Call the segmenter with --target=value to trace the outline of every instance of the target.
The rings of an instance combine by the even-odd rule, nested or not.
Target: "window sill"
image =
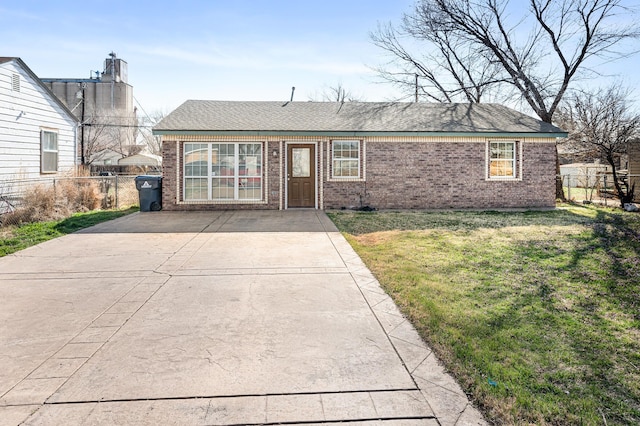
[[[256,205],[267,204],[267,201],[263,200],[186,200],[182,200],[177,202],[178,205]]]
[[[367,180],[365,178],[357,177],[343,177],[345,178],[339,177],[332,177],[327,179],[327,182],[363,182]]]
[[[518,182],[522,181],[522,178],[510,177],[494,177],[490,178],[486,178],[485,181],[492,182]]]

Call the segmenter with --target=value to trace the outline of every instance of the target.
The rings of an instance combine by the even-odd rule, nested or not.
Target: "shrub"
[[[82,212],[94,210],[100,206],[102,196],[97,182],[91,180],[75,179],[62,179],[51,185],[35,185],[25,191],[20,205],[15,211],[2,215],[2,225],[17,225],[36,222],[63,219],[77,212]]]

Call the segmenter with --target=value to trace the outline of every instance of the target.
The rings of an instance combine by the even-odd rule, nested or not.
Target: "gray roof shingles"
[[[560,134],[565,133],[559,128],[498,104],[450,104],[382,102],[348,102],[344,103],[322,102],[259,102],[188,100],[154,127],[154,133],[161,134],[180,132],[284,132],[288,133],[303,132],[355,132],[414,133],[529,133]]]

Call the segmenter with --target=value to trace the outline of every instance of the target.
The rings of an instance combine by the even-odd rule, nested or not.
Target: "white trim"
[[[327,171],[327,182],[362,182],[366,181],[366,144],[365,139],[351,138],[329,138],[327,145],[327,163],[326,167]],[[333,146],[334,142],[342,142],[345,141],[358,141],[358,177],[347,176],[347,177],[334,176],[333,171]]]
[[[269,162],[270,154],[269,150],[270,150],[268,142],[265,140],[261,141],[263,147],[262,152],[263,150],[262,172],[263,176],[261,176],[262,182],[263,199],[268,205],[269,197]]]
[[[289,142],[285,142],[285,149],[283,154],[284,160],[284,167],[282,170],[281,180],[285,181],[284,182],[284,191],[282,195],[284,199],[284,210],[288,210],[288,146]]]
[[[282,180],[284,180],[285,185],[283,194],[285,210],[289,209],[288,202],[288,145],[314,145],[314,158],[315,178],[314,201],[314,208],[319,209],[319,197],[318,182],[319,176],[318,166],[319,162],[318,157],[318,140],[314,141],[286,141],[284,153],[285,159],[284,163],[285,165],[282,174]]]
[[[180,149],[180,141],[176,139],[176,148],[175,146],[176,152],[176,186],[175,195],[176,193],[175,200],[176,204],[180,204],[183,197],[181,196],[180,187],[181,180],[180,177],[182,169],[180,166],[180,162],[182,155]]]
[[[60,161],[59,130],[45,127],[40,127],[40,174],[53,174],[58,173]],[[45,150],[44,142],[44,138],[45,134],[50,134],[55,135],[55,150]],[[45,153],[50,154],[55,153],[55,170],[45,170]]]
[[[400,143],[474,143],[484,143],[487,139],[496,140],[514,140],[521,141],[525,143],[544,143],[555,144],[558,138],[547,136],[536,137],[533,133],[531,136],[523,135],[513,136],[505,135],[505,136],[485,134],[478,134],[474,136],[400,136],[395,135],[379,136],[331,136],[319,134],[314,136],[264,135],[260,136],[256,135],[232,135],[163,135],[163,140],[179,140],[184,142],[199,141],[254,141],[258,139],[269,141],[286,141],[299,142],[303,141],[334,140],[346,139],[350,140],[357,139],[369,142]]]
[[[322,148],[323,141],[319,139],[318,144],[318,153],[317,151],[318,163],[317,174],[318,174],[317,178],[319,183],[319,198],[318,196],[319,209],[324,210],[324,180],[322,174],[324,170],[323,165],[323,146]]]
[[[518,182],[523,180],[523,144],[524,146],[523,140],[493,138],[485,140],[485,181],[500,182]],[[516,176],[507,176],[491,177],[490,174],[491,152],[490,147],[491,143],[514,143],[514,160],[513,170]]]
[[[280,155],[279,158],[279,173],[278,171],[280,177],[279,182],[279,210],[285,209],[283,203],[285,202],[284,199],[283,191],[285,184],[284,178],[283,163],[286,154],[286,150],[283,151],[284,141],[280,139],[279,144]]]
[[[243,200],[189,200],[185,201],[180,201],[175,204],[179,205],[265,205],[268,203],[265,201]]]
[[[268,148],[266,141],[253,139],[252,141],[184,141],[180,155],[183,160],[182,169],[181,167],[183,188],[178,198],[183,200],[177,204],[268,204],[268,196],[266,188],[268,182],[267,177],[268,173],[266,169],[268,165],[265,160],[265,153]],[[234,145],[233,161],[234,161],[234,173],[233,199],[213,199],[213,192],[211,163],[212,155],[212,144],[218,145],[223,144]],[[240,173],[239,161],[240,151],[239,144],[259,144],[261,148],[261,173],[259,177],[261,185],[260,199],[240,199]],[[186,176],[186,164],[185,157],[187,144],[197,144],[206,145],[207,165],[207,172],[206,176]],[[207,184],[207,198],[192,199],[186,200],[186,191],[187,187],[186,182],[187,178],[198,179],[206,178]]]
[[[362,174],[361,181],[366,181],[366,168],[367,164],[366,157],[366,147],[367,145],[365,140],[363,138],[362,143],[362,150],[361,148],[362,156]]]

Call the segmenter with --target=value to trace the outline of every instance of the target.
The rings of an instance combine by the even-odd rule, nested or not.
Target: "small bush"
[[[81,211],[88,211],[96,209],[100,204],[102,196],[100,192],[98,183],[90,180],[65,180],[56,185],[56,192],[59,192],[58,198],[59,202],[63,203],[71,210],[69,213]]]
[[[70,179],[57,181],[55,185],[37,185],[30,188],[25,192],[19,208],[12,212],[2,215],[2,225],[17,225],[45,221],[58,220],[68,217],[76,212],[84,212],[94,210],[100,206],[102,197],[97,182],[89,180],[81,180]]]

